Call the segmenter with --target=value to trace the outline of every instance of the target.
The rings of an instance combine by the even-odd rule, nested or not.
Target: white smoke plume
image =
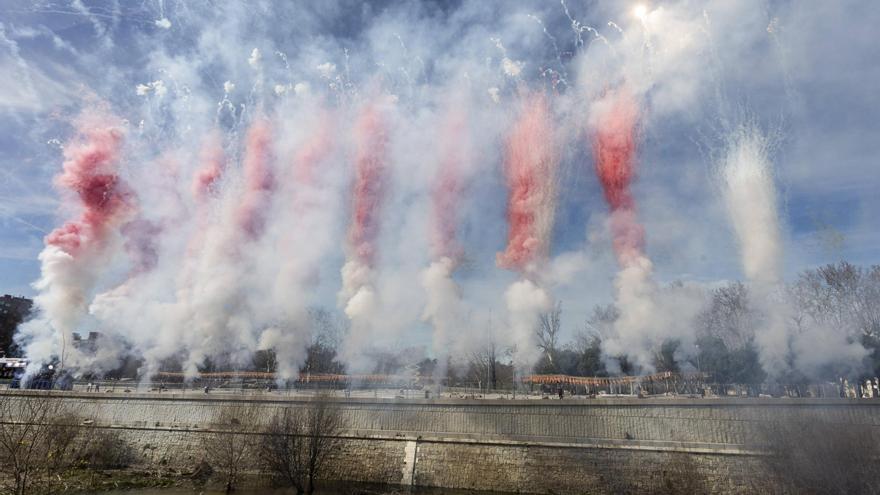
[[[745,124],[732,131],[720,164],[724,200],[739,244],[743,270],[750,284],[751,303],[761,312],[760,324],[754,333],[763,368],[772,376],[778,376],[794,369],[809,372],[830,364],[858,363],[867,353],[860,344],[847,341],[845,333],[809,323],[796,329],[792,306],[783,287],[782,268],[782,239],[774,172],[770,156],[771,144],[767,136],[754,124]]]

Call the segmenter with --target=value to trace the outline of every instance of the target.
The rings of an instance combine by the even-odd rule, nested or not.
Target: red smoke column
[[[208,202],[217,194],[218,183],[226,169],[227,163],[221,135],[219,131],[212,131],[204,140],[200,154],[200,166],[196,171],[192,179],[191,191],[196,203],[195,208],[195,221],[196,229],[194,235],[187,244],[186,252],[187,258],[195,258],[199,256],[206,233],[206,229],[209,222]]]
[[[215,191],[216,185],[226,167],[226,160],[221,138],[218,131],[213,131],[206,139],[204,143],[200,154],[201,168],[198,170],[193,178],[192,189],[192,193],[198,202],[203,202]]]
[[[509,193],[507,212],[509,228],[506,251],[497,255],[497,263],[499,267],[526,272],[533,263],[544,259],[548,256],[555,204],[555,170],[558,160],[554,147],[554,140],[550,110],[545,96],[539,92],[528,96],[520,116],[507,139],[504,167]]]
[[[321,110],[317,128],[309,137],[300,150],[296,153],[293,165],[293,172],[295,181],[299,184],[313,184],[316,178],[317,172],[316,168],[321,161],[328,156],[332,148],[332,139],[333,120],[331,116],[327,111]]]
[[[446,256],[455,262],[461,257],[462,250],[456,239],[458,216],[458,206],[462,187],[461,180],[461,170],[464,158],[462,150],[466,148],[464,127],[465,123],[465,114],[460,110],[454,109],[449,113],[441,138],[441,149],[442,157],[440,161],[432,191],[432,210],[431,241],[432,257],[436,260]]]
[[[117,167],[123,139],[122,131],[100,118],[89,118],[81,124],[78,141],[65,147],[64,154],[63,173],[56,177],[56,185],[76,193],[83,210],[79,219],[71,221],[56,229],[46,236],[45,244],[55,246],[75,257],[87,246],[99,246],[105,241],[112,226],[132,209],[131,193],[118,176]]]
[[[621,265],[627,266],[642,255],[644,250],[644,230],[637,219],[634,199],[630,187],[635,175],[635,162],[637,147],[637,128],[639,113],[637,102],[627,90],[623,89],[606,94],[603,102],[606,106],[598,118],[593,135],[593,145],[596,173],[602,185],[605,198],[611,210],[610,222],[614,250]]]
[[[376,253],[375,240],[378,233],[382,202],[384,196],[388,138],[387,129],[379,110],[374,105],[370,105],[362,111],[356,126],[355,133],[356,142],[355,175],[353,190],[353,212],[348,234],[348,239],[354,258],[368,266],[372,266]]]
[[[250,240],[254,240],[261,236],[265,227],[266,218],[272,193],[275,187],[274,176],[271,169],[272,151],[272,132],[270,123],[264,118],[258,118],[252,125],[247,134],[244,161],[244,169],[245,189],[241,204],[237,213],[237,221],[240,228]]]

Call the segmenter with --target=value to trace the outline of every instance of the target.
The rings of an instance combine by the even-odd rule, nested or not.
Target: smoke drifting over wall
[[[539,315],[561,300],[574,317],[565,324],[579,327],[589,307],[613,300],[621,315],[603,342],[604,359],[613,366],[621,356],[645,370],[652,368],[658,347],[670,339],[680,343],[676,357],[684,364],[694,351],[694,320],[714,275],[684,273],[687,283],[666,287],[682,271],[670,269],[698,261],[668,247],[677,239],[699,237],[681,210],[684,198],[666,197],[657,131],[669,125],[704,132],[706,120],[731,120],[717,101],[727,69],[721,59],[737,62],[744,50],[769,39],[760,4],[719,2],[695,9],[687,0],[641,7],[465,1],[445,8],[411,2],[396,6],[339,2],[206,5],[168,1],[122,8],[120,13],[76,8],[71,14],[99,27],[85,39],[51,39],[72,63],[28,80],[27,93],[51,92],[67,102],[54,111],[52,134],[64,143],[57,182],[63,224],[45,238],[36,303],[41,315],[21,328],[17,340],[37,366],[58,357],[74,372],[106,372],[126,357],[138,357],[145,377],[171,361],[193,376],[205,365],[248,367],[256,350],[274,350],[281,379],[296,376],[315,333],[309,308],[336,308],[351,324],[340,353],[351,371],[371,372],[375,349],[427,342],[440,361],[472,352],[494,320],[499,354],[528,369],[539,357],[535,333]],[[858,357],[860,350],[817,326],[793,333],[781,290],[784,229],[764,138],[752,128],[728,132],[715,165],[721,192],[694,181],[683,163],[674,171],[677,187],[712,208],[725,208],[742,255],[742,270],[757,301],[768,302],[764,328],[756,335],[765,367],[783,372],[793,351],[805,368]],[[93,330],[105,335],[97,355],[79,355],[70,344],[73,333]],[[840,349],[827,359],[809,353],[797,335],[824,335]],[[43,39],[45,30],[9,29],[15,39]],[[54,76],[65,84],[39,84]],[[657,255],[655,237],[666,241]],[[53,15],[34,6],[33,15]]]

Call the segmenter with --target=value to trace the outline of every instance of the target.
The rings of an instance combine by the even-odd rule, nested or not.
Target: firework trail
[[[190,190],[194,201],[194,224],[195,231],[187,243],[185,259],[190,259],[198,256],[198,252],[202,249],[208,226],[211,200],[217,198],[219,191],[219,185],[227,166],[227,161],[220,131],[214,130],[204,139],[199,154],[199,167],[193,174]],[[183,278],[187,279],[187,269],[189,265],[185,264],[182,273]]]
[[[242,163],[242,188],[224,200],[233,199],[235,205],[226,200],[220,206],[221,217],[229,215],[231,222],[220,221],[198,224],[189,248],[195,248],[188,262],[192,266],[182,274],[185,278],[179,282],[176,327],[187,326],[191,329],[182,339],[189,353],[184,368],[188,375],[196,376],[198,368],[209,355],[236,365],[244,364],[256,347],[257,332],[263,329],[253,313],[253,301],[241,294],[256,289],[241,281],[254,269],[255,262],[253,250],[263,237],[275,189],[275,179],[272,168],[273,126],[265,116],[258,116],[251,124],[245,136]],[[222,154],[210,136],[203,154],[202,170],[197,173],[196,184],[207,184],[196,188],[197,209],[205,208],[204,199],[199,205],[199,190],[205,192],[200,196],[207,199],[224,169]]]
[[[605,199],[611,211],[610,226],[614,251],[620,265],[625,267],[634,263],[644,254],[644,230],[637,218],[634,198],[631,191],[631,185],[635,175],[637,140],[636,136],[639,111],[635,99],[625,89],[607,94],[602,102],[605,107],[601,112],[593,136],[593,148],[595,156],[595,170],[602,186]]]
[[[635,200],[630,189],[635,176],[639,108],[635,98],[626,87],[605,93],[603,98],[593,105],[596,112],[593,123],[592,137],[596,174],[601,184],[606,202],[610,208],[609,226],[612,238],[612,245],[620,267],[615,283],[615,303],[621,313],[614,325],[614,334],[603,340],[603,351],[610,369],[615,370],[619,364],[614,358],[626,354],[632,362],[647,369],[653,368],[653,350],[662,343],[667,329],[658,324],[652,324],[652,318],[659,314],[656,299],[657,289],[652,277],[653,265],[644,252],[644,227],[638,222]]]
[[[787,310],[775,295],[782,282],[781,270],[782,258],[781,239],[776,194],[767,138],[756,127],[746,125],[732,132],[721,160],[720,171],[722,182],[722,191],[729,216],[739,243],[741,259],[744,272],[751,285],[750,296],[754,305],[767,315],[755,336],[762,365],[771,375],[777,375],[788,370],[787,358],[790,335],[786,324]]]
[[[432,259],[438,260],[445,257],[456,261],[462,256],[462,248],[458,243],[456,234],[458,223],[458,208],[461,197],[463,168],[466,158],[464,150],[468,147],[465,130],[465,113],[455,108],[450,113],[441,137],[441,155],[431,194],[431,213],[430,232]]]
[[[387,131],[379,111],[375,106],[371,105],[363,111],[356,126],[355,133],[357,148],[355,162],[355,179],[353,189],[352,219],[348,233],[349,248],[354,259],[367,266],[372,266],[375,255],[375,241],[378,233],[385,183],[386,165]]]
[[[379,230],[382,205],[385,193],[387,168],[388,130],[380,109],[373,103],[362,110],[355,127],[355,174],[352,192],[352,215],[348,232],[347,260],[341,270],[343,285],[340,297],[346,314],[353,322],[352,336],[342,354],[350,361],[362,351],[368,337],[369,321],[377,303],[375,291],[372,286],[373,267],[376,255],[376,240]]]
[[[297,153],[293,162],[293,177],[296,184],[309,186],[313,186],[318,178],[318,166],[331,154],[333,143],[332,136],[334,119],[328,111],[323,109],[318,111],[319,115],[318,122],[315,132],[310,135],[307,141]]]
[[[538,356],[534,332],[540,313],[549,309],[553,299],[537,281],[537,275],[548,260],[556,205],[556,170],[559,159],[556,148],[550,110],[546,97],[541,93],[526,94],[521,114],[507,138],[504,168],[508,189],[507,213],[509,230],[506,251],[497,255],[496,262],[500,267],[518,271],[525,278],[510,285],[505,294],[515,362],[521,366],[531,366]]]
[[[868,352],[857,339],[851,339],[846,333],[810,319],[804,319],[792,326],[794,310],[791,301],[784,288],[783,272],[783,247],[777,194],[770,151],[770,140],[755,123],[745,123],[728,133],[726,146],[721,154],[718,169],[722,193],[731,223],[739,245],[742,268],[749,283],[749,303],[760,315],[754,337],[762,368],[773,377],[783,376],[795,369],[800,371],[821,369],[831,366],[844,369],[862,361]]]
[[[192,196],[192,233],[185,245],[179,269],[171,273],[160,271],[155,279],[145,280],[132,279],[118,288],[96,298],[90,309],[93,314],[117,327],[133,326],[133,330],[128,336],[128,341],[141,350],[144,360],[141,371],[144,376],[149,376],[158,371],[161,361],[181,351],[180,326],[191,323],[192,313],[196,300],[195,289],[199,280],[199,262],[202,256],[212,251],[206,248],[206,243],[211,233],[211,214],[213,203],[218,199],[220,182],[227,169],[227,162],[221,132],[213,129],[203,140],[198,154],[199,164],[190,181],[190,192]],[[144,291],[156,290],[157,283],[163,291],[169,284],[175,287],[176,303],[164,304],[137,294]],[[137,317],[137,313],[146,311],[162,314],[154,328],[144,331],[137,331],[138,326],[129,322]],[[170,228],[181,227],[180,222],[173,219],[164,226]],[[154,235],[150,240],[157,241]],[[131,281],[139,285],[133,286]]]
[[[539,92],[526,96],[522,112],[507,140],[504,170],[509,192],[507,212],[509,230],[506,251],[497,255],[497,266],[525,273],[534,271],[538,264],[547,262],[556,206],[556,172],[558,157],[555,146],[550,110],[545,96]]]
[[[245,185],[245,191],[239,208],[237,212],[237,224],[248,240],[252,241],[257,239],[263,234],[273,192],[275,188],[275,179],[271,168],[272,154],[272,131],[270,123],[264,118],[260,116],[252,125],[247,134],[244,160],[243,164]]]
[[[317,127],[300,146],[293,159],[290,169],[290,181],[283,185],[292,197],[284,207],[289,208],[296,220],[283,230],[280,241],[281,251],[291,255],[283,257],[277,268],[277,275],[272,291],[274,303],[270,311],[278,314],[277,320],[284,323],[283,327],[273,326],[264,330],[260,337],[258,349],[273,349],[277,357],[277,376],[280,381],[297,376],[309,341],[307,298],[319,280],[320,257],[331,248],[329,212],[333,210],[321,169],[333,152],[333,139],[334,121],[330,112],[320,109]]]
[[[204,142],[200,154],[200,160],[201,166],[196,172],[193,177],[191,191],[197,203],[201,205],[216,193],[218,183],[226,167],[226,158],[222,143],[222,139],[219,131],[212,131]]]
[[[123,146],[123,132],[114,119],[107,116],[91,114],[82,116],[77,123],[77,137],[65,146],[63,171],[55,180],[58,189],[71,192],[81,212],[77,219],[69,221],[46,236],[45,247],[39,257],[41,264],[41,277],[34,287],[40,292],[35,301],[41,312],[40,318],[24,325],[18,337],[32,361],[32,366],[38,367],[54,356],[61,357],[61,366],[76,365],[77,357],[74,350],[67,348],[77,324],[87,313],[90,294],[113,246],[113,236],[134,210],[132,193],[119,177],[118,168]],[[69,353],[70,363],[64,362]]]
[[[743,268],[746,276],[750,281],[768,285],[778,284],[781,280],[781,242],[776,193],[766,139],[757,129],[749,128],[736,131],[730,141],[721,168],[724,198],[733,227],[739,241]]]
[[[461,289],[452,277],[463,255],[462,249],[457,239],[458,211],[462,190],[462,174],[467,159],[466,152],[469,146],[465,129],[465,113],[454,106],[446,119],[441,136],[440,157],[431,196],[431,219],[430,223],[431,263],[421,274],[421,281],[427,296],[427,302],[422,315],[423,320],[430,322],[433,328],[433,348],[438,360],[437,378],[445,375],[447,360],[453,342],[452,335],[454,330],[461,328]]]

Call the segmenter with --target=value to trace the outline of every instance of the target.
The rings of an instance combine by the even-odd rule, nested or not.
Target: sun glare
[[[646,5],[642,4],[637,4],[633,9],[633,15],[639,19],[643,21],[646,19],[648,12]]]

